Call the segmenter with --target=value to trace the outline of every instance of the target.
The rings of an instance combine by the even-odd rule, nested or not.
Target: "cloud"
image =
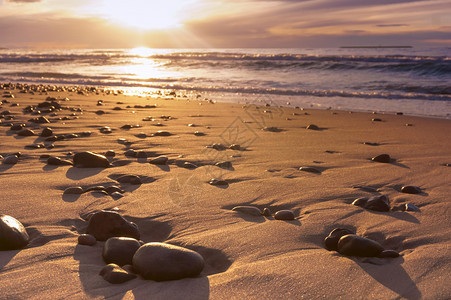
[[[43,0],[7,0],[8,2],[23,3],[31,3],[36,2],[40,2]]]
[[[376,25],[376,27],[401,27],[410,26],[407,24],[380,24]]]

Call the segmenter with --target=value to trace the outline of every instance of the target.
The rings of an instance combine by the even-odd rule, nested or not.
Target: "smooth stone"
[[[373,118],[372,121],[375,122],[382,122],[382,119],[378,118]]]
[[[262,215],[265,216],[269,217],[271,216],[271,212],[270,209],[266,207],[266,208],[263,209]]]
[[[125,157],[126,156],[131,157],[136,157],[137,155],[137,151],[133,150],[134,149],[130,149],[124,152]]]
[[[115,180],[121,183],[127,183],[137,185],[142,184],[142,182],[139,176],[135,175],[123,175],[118,178]]]
[[[216,150],[223,150],[227,149],[224,145],[216,143],[212,144],[211,146],[207,146],[208,148],[212,148]]]
[[[231,169],[232,167],[232,163],[229,161],[224,161],[222,162],[217,162],[215,165],[215,166],[226,169]]]
[[[311,167],[305,166],[303,166],[298,169],[301,171],[303,171],[312,173],[321,174],[321,170],[320,172],[318,169]]]
[[[116,186],[108,186],[110,187],[106,187],[105,190],[108,194],[112,194],[117,192],[118,193],[124,193],[124,192],[120,187]]]
[[[143,133],[138,133],[140,134],[136,134],[136,137],[141,138],[143,139],[147,137],[147,134]]]
[[[157,136],[164,136],[162,137],[166,136],[170,136],[171,134],[170,132],[166,131],[158,131],[152,135]]]
[[[18,131],[23,129],[23,128],[27,126],[24,124],[13,124],[12,126],[11,124],[10,130],[14,131]]]
[[[153,159],[149,161],[150,164],[161,165],[166,165],[168,161],[168,158],[164,156],[160,156],[158,157]]]
[[[17,135],[20,136],[33,136],[35,135],[34,131],[24,128],[26,129],[23,129],[17,132]]]
[[[211,179],[208,183],[211,185],[220,186],[228,186],[228,182],[224,180],[215,179]]]
[[[417,212],[421,210],[416,206],[415,205],[410,203],[406,203],[404,209],[404,211],[413,211]]]
[[[421,189],[419,187],[410,185],[406,185],[408,186],[404,186],[401,188],[401,192],[411,194],[417,194],[422,193]]]
[[[113,157],[116,155],[115,151],[113,150],[109,150],[105,152],[104,156]]]
[[[188,162],[183,162],[185,163],[181,166],[184,168],[189,169],[196,169],[198,166],[192,163]]]
[[[148,155],[147,154],[145,151],[139,150],[141,151],[136,151],[136,158],[147,158]]]
[[[136,272],[140,274],[143,278],[158,281],[176,280],[184,278],[197,277],[203,270],[205,263],[203,257],[198,253],[189,249],[165,243],[147,243],[140,247],[133,257],[133,266]]]
[[[85,192],[98,191],[105,191],[105,187],[101,185],[97,185],[99,186],[93,186],[86,189]]]
[[[21,249],[28,245],[29,240],[29,236],[25,228],[20,221],[11,216],[2,214],[0,217],[0,251],[11,250],[16,250]]]
[[[351,230],[342,228],[335,228],[335,229],[331,231],[324,241],[326,249],[330,251],[334,250],[337,251],[338,247],[338,242],[340,239],[342,237],[349,234],[355,234]]]
[[[205,136],[205,133],[199,131],[195,131],[194,134],[196,136]]]
[[[53,130],[51,128],[47,127],[43,129],[40,135],[42,137],[49,137],[53,135]]]
[[[102,253],[102,257],[107,264],[114,263],[120,266],[132,264],[132,260],[135,253],[141,246],[138,240],[132,238],[120,237],[112,237],[107,240],[104,245]]]
[[[129,272],[128,272],[117,265],[115,264],[109,264],[102,268],[99,274],[100,275],[107,281],[110,283],[115,284],[121,284],[136,278],[137,277],[136,275]]]
[[[354,234],[349,234],[341,237],[338,242],[337,250],[340,254],[348,256],[371,257],[378,257],[384,249],[380,244],[375,241],[362,237],[358,236]]]
[[[295,215],[294,215],[293,211],[289,210],[280,210],[275,213],[274,218],[277,220],[293,220],[295,219]]]
[[[72,165],[73,163],[71,161],[62,159],[58,157],[54,157],[52,156],[47,159],[47,164],[50,165]]]
[[[70,188],[66,188],[63,193],[66,194],[83,194],[83,192],[84,192],[82,187],[68,187]]]
[[[313,130],[319,130],[319,127],[318,126],[314,124],[311,124],[307,126],[306,129]]]
[[[229,149],[234,150],[242,150],[240,145],[236,144],[233,144],[229,146]]]
[[[277,132],[281,131],[279,128],[275,127],[265,127],[261,129],[264,131],[275,132]]]
[[[262,211],[258,208],[254,206],[237,206],[232,208],[232,211],[241,212],[250,215],[256,216],[260,216],[262,215]]]
[[[353,201],[352,205],[359,206],[370,210],[383,212],[387,212],[390,210],[390,206],[388,197],[385,195],[380,195],[378,196],[374,196],[369,198],[363,197],[357,199]]]
[[[80,152],[75,154],[73,158],[74,166],[80,168],[105,168],[109,167],[110,163],[109,162],[105,156],[86,151],[87,152]]]
[[[104,241],[112,237],[129,237],[139,239],[140,235],[139,230],[136,224],[128,221],[119,214],[120,213],[109,211],[103,211],[103,210],[93,214],[89,219],[87,228],[86,233],[92,234],[96,239],[100,241]]]
[[[114,193],[109,193],[110,196],[115,200],[117,200],[124,197],[124,195],[118,192],[112,192]]]
[[[95,237],[93,235],[89,234],[82,234],[78,236],[78,244],[83,245],[91,246],[95,245],[97,241]]]
[[[8,155],[10,156],[6,156],[3,160],[2,163],[5,164],[12,164],[10,165],[18,163],[19,159],[17,155]]]
[[[384,163],[390,163],[391,161],[391,157],[387,154],[382,154],[372,158],[372,161]]]
[[[395,258],[400,256],[400,255],[397,251],[393,250],[383,250],[379,255],[378,257],[383,258]]]

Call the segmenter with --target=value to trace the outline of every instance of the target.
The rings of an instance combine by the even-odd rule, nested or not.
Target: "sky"
[[[352,46],[383,46],[406,45],[421,47],[451,46],[451,0],[246,0],[0,0],[0,47],[13,48],[132,48],[139,47],[162,48],[306,48]]]

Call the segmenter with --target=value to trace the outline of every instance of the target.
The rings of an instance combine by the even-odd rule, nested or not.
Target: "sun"
[[[162,1],[148,0],[104,0],[98,12],[102,17],[121,26],[134,28],[142,30],[147,30],[170,29],[180,27],[183,21],[188,17],[184,12],[186,5],[193,1],[177,0],[166,0]]]

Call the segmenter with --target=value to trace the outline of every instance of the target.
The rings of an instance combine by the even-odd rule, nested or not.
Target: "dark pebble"
[[[384,163],[390,163],[391,161],[391,157],[387,154],[382,154],[372,158],[372,161]]]
[[[406,185],[408,186],[404,186],[401,188],[401,192],[411,194],[417,194],[422,193],[421,189],[419,187],[410,185]]]

